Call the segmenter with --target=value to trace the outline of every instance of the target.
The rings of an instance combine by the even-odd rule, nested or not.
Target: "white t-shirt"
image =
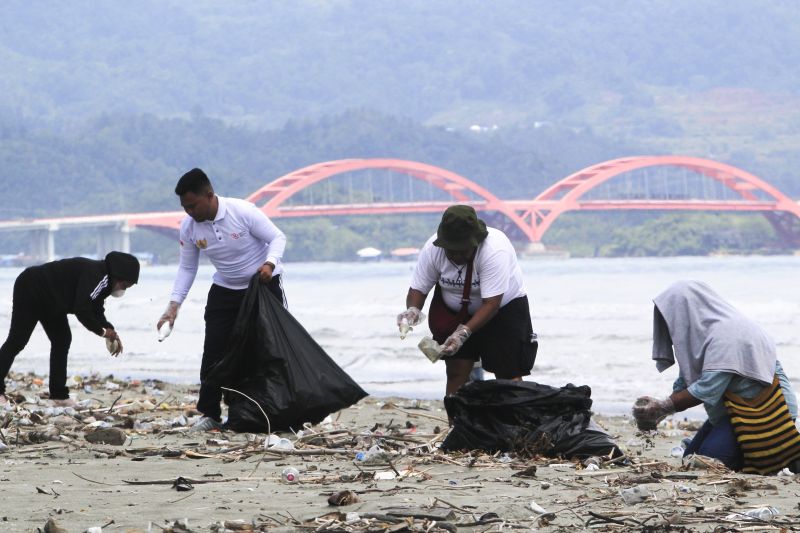
[[[488,237],[478,246],[473,265],[469,310],[469,314],[474,314],[482,304],[482,299],[502,294],[501,307],[516,298],[527,295],[523,285],[522,274],[513,245],[502,231],[488,227]],[[443,249],[432,244],[438,235],[434,234],[425,244],[421,250],[412,278],[411,287],[427,295],[437,283],[441,286],[444,302],[453,311],[460,310],[467,265],[456,265],[447,258]]]
[[[282,231],[255,205],[245,200],[217,196],[219,203],[217,214],[213,221],[197,222],[188,216],[182,220],[180,231],[180,256],[178,272],[172,291],[171,300],[182,304],[193,283],[198,269],[200,250],[204,251],[216,270],[213,276],[213,283],[229,289],[245,289],[260,266],[269,261],[275,265],[274,275],[283,272],[281,261],[287,239]]]

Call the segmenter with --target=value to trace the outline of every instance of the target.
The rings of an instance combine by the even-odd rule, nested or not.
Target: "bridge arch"
[[[530,228],[511,206],[486,189],[459,174],[436,166],[409,160],[376,158],[372,159],[348,159],[331,161],[315,164],[296,170],[274,180],[256,191],[245,199],[260,206],[264,213],[273,218],[292,216],[377,214],[419,212],[440,212],[453,202],[422,202],[399,204],[382,204],[351,206],[309,206],[297,208],[284,206],[291,197],[314,184],[339,174],[368,169],[380,169],[408,175],[448,193],[454,202],[472,205],[476,210],[500,212],[508,218],[530,239],[532,235]]]
[[[788,235],[789,230],[786,219],[781,218],[778,213],[788,214],[792,218],[800,219],[800,205],[763,180],[752,174],[736,167],[708,159],[684,156],[639,156],[610,160],[587,167],[553,184],[525,206],[517,209],[519,215],[529,227],[533,241],[539,241],[557,218],[567,211],[584,210],[640,209],[663,210],[700,210],[755,211],[762,212],[785,239]],[[741,200],[734,202],[730,201],[704,202],[694,200],[620,201],[586,201],[582,199],[584,195],[614,177],[634,170],[658,166],[682,167],[715,180],[738,194]],[[762,200],[756,195],[759,191],[767,196],[769,200]]]

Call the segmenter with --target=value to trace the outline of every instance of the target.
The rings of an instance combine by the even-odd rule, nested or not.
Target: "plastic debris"
[[[592,456],[583,460],[582,463],[586,470],[599,470],[602,464],[602,459]]]
[[[727,467],[718,459],[696,454],[691,454],[683,457],[682,461],[682,465],[690,469],[697,469],[701,470],[718,469],[727,470]]]
[[[531,501],[529,505],[531,509],[535,512],[539,514],[545,514],[548,512],[534,501]]]
[[[780,514],[777,508],[770,506],[765,506],[753,509],[738,513],[730,514],[726,516],[726,520],[750,520],[771,521],[772,519]]]
[[[400,338],[401,340],[405,339],[407,335],[413,328],[410,326],[407,318],[403,317],[399,326]]]
[[[161,342],[163,341],[171,334],[172,328],[169,321],[163,323],[161,327],[158,331],[158,341]]]
[[[646,501],[652,494],[646,486],[641,485],[620,490],[619,493],[626,505],[632,505]]]
[[[679,458],[683,457],[685,450],[682,446],[674,446],[670,451],[670,456],[672,457]]]
[[[271,441],[272,443],[267,448],[271,450],[286,451],[290,451],[295,449],[293,443],[289,439],[285,438],[278,438],[277,441],[273,440]],[[273,437],[272,435],[269,437]]]
[[[443,347],[432,338],[427,336],[422,338],[418,344],[418,348],[422,351],[431,362],[434,363],[440,359]]]
[[[282,471],[281,476],[284,482],[289,483],[294,483],[299,481],[299,472],[296,468],[292,467],[287,467]]]
[[[362,460],[364,464],[384,464],[390,461],[390,457],[379,445],[374,445],[366,451]]]

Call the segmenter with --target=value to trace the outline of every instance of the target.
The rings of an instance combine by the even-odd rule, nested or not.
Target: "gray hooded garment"
[[[720,371],[729,372],[767,384],[772,383],[776,367],[776,349],[773,341],[761,327],[738,311],[704,283],[697,281],[682,281],[674,284],[654,299],[653,357],[660,372],[673,365],[677,358],[680,374],[687,386],[698,380],[704,371]]]

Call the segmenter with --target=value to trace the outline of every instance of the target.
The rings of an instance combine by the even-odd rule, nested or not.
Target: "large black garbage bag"
[[[253,276],[238,315],[225,357],[210,371],[205,381],[209,384],[231,388],[248,396],[258,404],[236,392],[225,392],[229,408],[227,427],[235,431],[261,432],[301,428],[305,422],[318,423],[330,414],[354,404],[367,395],[325,352],[273,294]],[[269,428],[262,410],[269,418]]]
[[[483,450],[493,453],[497,451],[512,451],[531,454],[536,453],[554,457],[579,458],[596,455],[621,455],[621,452],[607,434],[591,422],[591,391],[589,387],[569,385],[560,388],[529,382],[496,379],[469,383],[444,400],[448,416],[453,420],[453,427],[441,446],[445,450]]]

